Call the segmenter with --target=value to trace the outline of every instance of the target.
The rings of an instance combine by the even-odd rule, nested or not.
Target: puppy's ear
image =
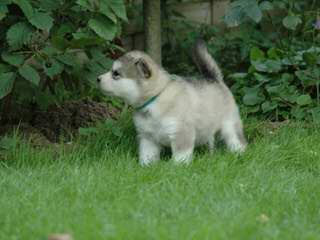
[[[151,69],[147,62],[144,59],[140,58],[135,64],[139,72],[143,77],[147,79],[151,77],[152,74]]]

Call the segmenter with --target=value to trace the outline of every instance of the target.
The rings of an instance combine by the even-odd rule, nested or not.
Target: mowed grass
[[[165,154],[165,160],[154,166],[147,168],[140,167],[137,162],[136,144],[132,125],[122,120],[124,136],[120,139],[104,132],[79,139],[70,147],[55,149],[42,149],[34,148],[25,143],[18,143],[15,149],[1,153],[0,168],[0,239],[8,240],[19,239],[27,240],[45,239],[51,233],[70,233],[77,240],[122,239],[288,239],[320,239],[320,128],[297,123],[284,126],[271,132],[261,124],[251,124],[248,118],[246,131],[250,141],[249,149],[241,156],[232,155],[220,143],[215,154],[210,156],[203,148],[197,151],[192,164],[187,167],[174,165]]]

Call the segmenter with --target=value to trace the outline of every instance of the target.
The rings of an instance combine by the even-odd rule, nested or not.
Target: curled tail
[[[209,53],[207,49],[206,44],[202,39],[198,39],[195,44],[193,51],[193,55],[194,61],[196,64],[199,70],[209,82],[223,82],[223,76],[221,71],[216,62]]]

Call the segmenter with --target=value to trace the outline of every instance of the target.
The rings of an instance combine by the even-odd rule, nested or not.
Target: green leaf
[[[269,49],[267,53],[269,58],[274,60],[278,60],[280,58],[278,52],[279,54],[279,50],[276,48],[273,47]]]
[[[296,71],[295,74],[298,78],[303,84],[305,86],[312,86],[316,83],[314,83],[314,79],[313,76],[310,76],[310,72],[306,70],[299,70],[301,71]]]
[[[269,82],[270,80],[271,79],[266,76],[258,73],[254,73],[255,79],[259,81],[260,82],[264,83],[265,82]]]
[[[292,117],[293,115],[296,119],[301,120],[305,118],[306,114],[306,112],[301,108],[297,106],[295,108],[294,106],[291,110]]]
[[[263,113],[266,113],[271,111],[277,108],[278,107],[277,103],[272,102],[268,101],[266,102],[264,102],[261,106]]]
[[[127,18],[125,4],[123,0],[109,0],[109,5],[110,7],[117,16],[122,19],[126,21],[128,20]]]
[[[267,87],[266,85],[266,89],[269,94],[274,96],[275,94],[276,96],[280,95],[283,90],[283,87],[280,85],[276,85],[272,86],[268,85]]]
[[[37,3],[41,9],[42,9],[49,12],[57,10],[61,7],[63,2],[60,0],[40,0],[42,1],[38,1]]]
[[[12,69],[12,67],[8,66],[10,65],[0,63],[0,74],[10,72]]]
[[[24,61],[24,56],[20,54],[17,54],[4,52],[1,56],[3,60],[4,61],[10,64],[10,65],[17,66],[21,65]]]
[[[253,61],[252,64],[255,68],[258,71],[262,72],[275,73],[281,71],[282,67],[282,65],[281,61],[271,60],[268,60],[264,61]]]
[[[37,71],[29,65],[27,64],[26,64],[22,66],[18,69],[19,74],[24,78],[37,86],[38,86],[40,81],[40,77]]]
[[[78,64],[76,60],[75,56],[69,53],[65,53],[65,54],[58,56],[57,57],[58,60],[66,65],[72,66],[76,66]]]
[[[291,15],[293,16],[288,16],[284,18],[282,22],[285,27],[290,30],[294,30],[296,29],[298,25],[302,23],[302,21],[300,17],[295,15]]]
[[[43,12],[35,11],[32,17],[28,18],[31,24],[38,28],[38,29],[45,30],[49,32],[53,25],[53,18],[47,13]]]
[[[37,11],[33,9],[32,5],[26,0],[13,0],[13,2],[19,6],[31,24],[38,28],[38,29],[45,30],[49,32],[51,28],[53,25],[53,19],[49,14],[49,13]]]
[[[93,12],[94,11],[94,7],[91,3],[90,1],[86,0],[77,0],[77,1],[76,3],[84,8]]]
[[[18,143],[18,141],[16,137],[11,137],[5,136],[0,138],[0,150],[7,150],[12,151],[17,148],[16,147]]]
[[[14,84],[15,77],[15,73],[11,72],[7,73],[4,73],[0,74],[0,99],[1,99],[7,95],[11,92]]]
[[[79,130],[78,130],[80,135],[83,136],[87,136],[99,133],[99,130],[97,128],[93,127],[89,127],[87,128],[79,128]]]
[[[243,79],[247,77],[248,75],[248,73],[233,73],[235,74],[230,74],[228,77],[235,79]]]
[[[281,77],[281,81],[285,83],[289,83],[293,81],[294,79],[294,75],[292,74],[287,73],[283,73]]]
[[[28,0],[13,0],[13,3],[17,4],[20,8],[26,17],[29,19],[34,15],[34,10]]]
[[[262,1],[264,2],[260,3],[259,8],[263,11],[269,11],[274,9],[274,8],[273,4],[269,1]]]
[[[95,17],[97,18],[90,19],[88,23],[88,25],[97,35],[106,40],[111,40],[116,36],[117,30],[117,26],[108,19],[109,18],[103,17]]]
[[[117,22],[117,19],[115,15],[112,11],[109,5],[109,2],[105,1],[101,1],[100,3],[100,7],[99,12],[101,13],[107,17],[112,21],[115,23]]]
[[[311,52],[304,52],[303,54],[303,58],[306,63],[310,66],[315,65],[317,65],[319,53]]]
[[[253,1],[252,4],[249,5],[246,9],[246,15],[254,21],[254,22],[259,23],[261,21],[262,17],[262,13],[258,5],[257,1]]]
[[[0,21],[6,17],[7,16],[8,10],[7,6],[2,3],[0,3]]]
[[[261,21],[262,17],[262,13],[256,0],[236,0],[231,3],[229,8],[224,18],[224,22],[230,27],[235,27],[241,24],[245,17],[249,17],[250,18],[257,23]]]
[[[44,70],[47,76],[48,76],[52,79],[55,76],[61,73],[64,69],[64,68],[63,64],[62,64],[57,61],[53,59],[54,60],[50,60],[52,61],[47,63],[44,65]]]
[[[304,95],[302,95],[298,97],[296,101],[299,106],[303,106],[308,105],[312,103],[312,99],[311,99],[310,95],[306,94]]]
[[[265,53],[257,47],[252,47],[250,51],[250,58],[251,62],[253,61],[264,60],[265,58]]]
[[[11,26],[7,32],[7,36],[6,34],[7,40],[9,45],[12,50],[16,50],[20,48],[25,44],[26,44],[30,41],[33,32],[31,27],[25,22],[19,22]]]
[[[243,96],[243,101],[245,105],[249,106],[253,106],[262,103],[265,99],[265,98],[259,91],[259,89],[255,88],[248,88],[247,90],[246,88],[246,93],[244,97]]]

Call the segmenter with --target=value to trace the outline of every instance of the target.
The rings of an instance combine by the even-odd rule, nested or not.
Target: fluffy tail
[[[195,44],[195,46],[193,50],[193,55],[194,61],[196,64],[199,70],[204,76],[208,81],[215,82],[215,81],[219,82],[223,82],[223,76],[221,71],[216,62],[209,53],[207,49],[206,44],[202,39],[198,39]]]

